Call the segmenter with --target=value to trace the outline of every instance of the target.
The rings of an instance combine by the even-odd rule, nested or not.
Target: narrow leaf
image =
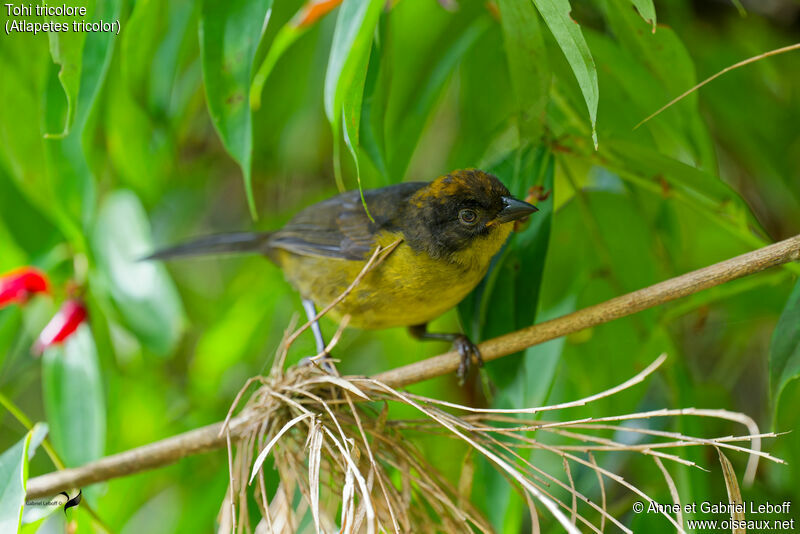
[[[449,41],[449,47],[444,51],[433,56],[433,63],[414,85],[413,90],[398,108],[397,118],[393,121],[387,116],[387,130],[391,135],[386,144],[389,169],[394,179],[399,180],[405,173],[415,149],[436,102],[439,98],[456,67],[466,53],[490,27],[490,19],[481,17],[474,20],[459,34]]]
[[[531,215],[529,220],[514,233],[500,255],[494,260],[489,272],[479,286],[458,306],[469,334],[474,340],[490,338],[507,333],[512,330],[529,326],[535,322],[542,277],[549,244],[553,208],[554,158],[552,154],[542,149],[526,149],[509,153],[507,157],[491,167],[490,171],[511,187],[512,194],[523,199],[529,191],[548,192],[545,200],[530,199],[541,210]],[[521,381],[521,366],[523,362],[523,352],[518,355],[491,362],[486,366],[490,376],[500,389],[508,392],[515,391],[514,395],[521,394],[521,389],[508,387],[515,382],[523,389],[526,384]]]
[[[97,102],[97,98],[104,83],[117,38],[114,32],[95,32],[86,34],[82,50],[79,90],[73,102],[65,102],[63,95],[64,90],[55,73],[55,68],[51,68],[44,91],[44,131],[55,131],[63,128],[64,117],[75,113],[67,134],[44,139],[44,150],[48,179],[48,186],[56,200],[50,207],[59,225],[75,246],[82,250],[85,246],[85,238],[81,226],[86,227],[94,214],[95,196],[95,183],[83,147],[83,140],[89,116]],[[108,0],[98,4],[91,19],[94,22],[115,20],[119,19],[121,0]]]
[[[537,142],[542,135],[544,123],[544,113],[548,100],[551,73],[549,67],[539,17],[532,3],[527,1],[499,0],[498,5],[500,9],[505,48],[509,71],[518,107],[520,135],[521,138]]]
[[[632,3],[637,10],[640,16],[652,26],[652,32],[656,33],[656,14],[653,0],[631,0]]]
[[[313,417],[311,413],[304,413],[287,422],[276,434],[259,454],[253,464],[251,475],[248,484],[252,484],[252,482],[262,465],[270,451],[280,438],[284,434],[299,422],[309,417]]]
[[[58,77],[66,97],[67,109],[62,133],[52,134],[47,133],[45,137],[63,137],[68,134],[74,121],[80,84],[83,49],[87,34],[83,32],[47,32],[53,62],[60,66]]]
[[[258,110],[261,105],[261,94],[266,80],[277,62],[287,49],[301,36],[319,20],[340,4],[342,0],[309,0],[296,14],[292,19],[281,28],[275,37],[267,54],[254,77],[250,90],[250,105],[253,110]]]
[[[359,130],[361,119],[361,112],[369,55],[369,53],[360,59],[356,69],[356,74],[353,85],[345,93],[343,101],[342,119],[344,123],[343,131],[345,143],[355,164],[357,182],[363,206],[369,219],[374,222],[373,218],[366,203],[363,191],[361,180],[358,150],[359,144]]]
[[[306,31],[306,28],[296,26],[290,22],[283,26],[275,37],[266,55],[254,77],[250,89],[250,106],[253,111],[260,109],[261,105],[261,95],[265,84],[275,65],[292,44]]]
[[[378,39],[374,39],[367,67],[361,106],[360,143],[364,152],[370,159],[382,178],[382,185],[389,185],[389,175],[386,158],[385,131],[384,132],[387,102],[389,92],[385,87],[391,75],[388,69],[380,67],[386,62],[386,47],[382,46]],[[389,25],[385,21],[382,25]],[[379,33],[386,31],[379,29]]]
[[[314,522],[315,529],[318,534],[320,533],[320,521],[319,504],[320,482],[321,456],[321,451],[324,436],[318,424],[313,427],[311,437],[309,438],[308,471],[309,488],[311,499],[311,512]]]
[[[772,337],[769,355],[770,385],[772,402],[777,413],[781,394],[788,383],[800,377],[800,281],[798,281],[788,300],[779,320]]]
[[[96,347],[88,324],[83,324],[63,345],[47,349],[44,354],[42,372],[45,409],[53,444],[68,466],[81,465],[102,456],[105,446],[106,415],[105,400]]]
[[[203,75],[209,112],[213,122],[227,151],[242,169],[248,204],[253,218],[258,218],[252,190],[251,168],[252,154],[252,118],[248,101],[248,95],[254,58],[271,10],[272,0],[233,0],[229,2],[220,2],[213,0],[203,0],[200,19],[200,44]]]
[[[656,33],[644,31],[646,26],[627,1],[607,0],[602,3],[609,28],[619,45],[631,55],[617,52],[611,63],[618,63],[618,58],[624,62],[628,58],[634,62],[633,69],[645,68],[649,74],[633,71],[629,68],[618,72],[617,76],[626,78],[621,84],[627,87],[628,93],[635,92],[644,93],[648,96],[634,96],[630,99],[647,105],[647,109],[633,113],[637,121],[644,115],[648,114],[676,95],[693,86],[696,81],[694,61],[686,46],[672,28],[663,27]],[[698,110],[698,94],[693,94],[684,102],[673,108],[666,119],[661,120],[661,128],[650,128],[661,152],[684,159],[690,153],[696,167],[717,173],[716,155],[708,128]],[[600,60],[600,53],[590,41],[594,55]]]
[[[178,292],[162,264],[139,260],[154,249],[148,221],[141,203],[133,192],[121,190],[110,195],[103,203],[93,235],[93,246],[98,262],[99,273],[126,324],[147,347],[159,354],[169,355],[181,336],[183,325],[183,311]]]
[[[597,149],[597,138],[595,128],[599,94],[597,71],[589,49],[578,25],[570,16],[571,7],[568,0],[533,0],[533,1],[559,45],[576,77],[587,106],[592,127],[592,138]]]
[[[30,432],[32,434],[28,452],[28,460],[32,459],[37,449],[46,437],[49,431],[49,427],[46,423],[40,422],[34,425]]]
[[[353,81],[356,66],[364,57],[368,57],[372,39],[372,35],[378,20],[383,3],[376,0],[363,1],[357,0],[345,0],[339,10],[325,78],[324,93],[324,102],[326,114],[329,121],[333,123],[337,118],[338,109],[340,109],[344,93],[349,89]]]
[[[742,507],[743,503],[742,497],[735,471],[731,463],[719,447],[716,447],[719,457],[726,486],[728,497],[728,502],[733,503]],[[732,508],[730,514],[732,520],[739,524],[743,524],[745,520],[745,516],[744,512]],[[746,530],[740,527],[732,528],[732,534],[744,534]]]
[[[28,471],[29,449],[34,429],[27,433],[25,437],[0,455],[0,532],[12,534],[19,531],[25,499]]]
[[[367,401],[371,400],[366,394],[348,380],[331,375],[327,375],[308,381],[311,383],[331,383],[349,391],[362,399]]]
[[[340,121],[344,120],[345,130],[345,141],[355,161],[357,174],[359,173],[357,146],[364,86],[373,36],[383,5],[382,0],[345,0],[339,10],[324,85],[324,99],[325,111],[332,128],[334,139],[334,170],[338,188],[344,190],[341,172],[339,149],[339,135]],[[358,174],[359,189],[361,189],[360,174]]]

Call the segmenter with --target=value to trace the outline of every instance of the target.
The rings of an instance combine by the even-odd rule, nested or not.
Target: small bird
[[[350,315],[350,326],[362,329],[378,329],[403,326],[417,339],[451,341],[461,357],[458,375],[462,382],[473,359],[481,366],[482,362],[478,348],[462,333],[429,333],[427,323],[457,305],[484,277],[492,259],[508,238],[516,221],[538,211],[537,207],[513,197],[497,177],[477,169],[455,170],[430,182],[410,182],[364,191],[365,211],[359,191],[346,192],[305,208],[278,231],[212,235],[154,253],[146,259],[226,253],[254,253],[265,255],[283,270],[289,283],[299,291],[320,353],[325,351],[325,343],[318,325],[314,320],[317,306],[325,307],[339,297],[360,273],[378,246],[386,247],[402,239],[383,261],[367,274],[349,295],[331,309],[329,315],[335,319]]]

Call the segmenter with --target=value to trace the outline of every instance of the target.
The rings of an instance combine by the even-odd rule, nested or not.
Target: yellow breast
[[[512,224],[502,224],[485,236],[476,238],[470,246],[446,259],[433,259],[427,253],[415,251],[405,243],[400,243],[383,262],[371,271],[347,297],[328,313],[336,320],[347,314],[351,315],[350,326],[366,329],[378,329],[399,326],[408,326],[426,323],[457,305],[480,281],[486,273],[492,257],[499,251],[511,231]],[[282,250],[275,253],[275,259],[284,271],[287,279],[304,297],[312,300],[321,309],[338,297],[352,282],[362,270],[367,260],[357,261],[323,257],[298,255]],[[376,240],[377,245],[388,246],[398,238],[397,234],[383,233]]]

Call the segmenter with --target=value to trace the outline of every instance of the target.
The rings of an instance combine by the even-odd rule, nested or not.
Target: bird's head
[[[464,264],[488,263],[492,256],[499,251],[512,229],[512,223],[538,210],[535,206],[512,197],[509,191],[497,177],[477,169],[456,170],[438,178],[415,193],[410,199],[407,221],[406,240],[412,248],[425,251],[434,258],[445,258]]]

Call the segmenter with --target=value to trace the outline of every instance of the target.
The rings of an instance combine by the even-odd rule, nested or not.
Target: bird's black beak
[[[499,223],[505,223],[518,220],[540,210],[531,204],[512,197],[503,197],[504,207],[497,215],[496,220]]]

